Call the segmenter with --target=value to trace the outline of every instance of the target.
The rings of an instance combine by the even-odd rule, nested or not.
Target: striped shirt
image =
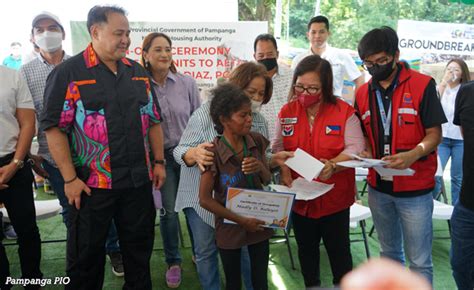
[[[215,226],[214,218],[214,214],[202,208],[199,204],[199,188],[201,173],[197,165],[191,166],[187,166],[183,159],[184,154],[190,149],[195,147],[205,142],[212,142],[217,135],[210,114],[210,100],[195,111],[190,118],[186,128],[183,133],[179,144],[174,150],[174,158],[181,166],[181,172],[176,201],[175,206],[175,211],[178,212],[185,208],[193,208],[204,222],[213,227]],[[267,122],[261,113],[253,113],[253,118],[251,131],[258,132],[268,139],[269,138]],[[267,148],[267,159],[269,152],[269,148]]]
[[[288,101],[288,96],[290,92],[293,75],[293,71],[283,65],[280,65],[276,74],[272,77],[273,83],[273,91],[272,96],[270,100],[267,104],[263,105],[260,112],[264,116],[268,123],[269,127],[269,134],[270,140],[274,140],[276,134],[276,130],[275,123],[278,119],[278,115],[281,109]]]
[[[37,116],[39,120],[39,115],[43,109],[45,87],[47,78],[50,73],[55,67],[55,65],[48,63],[39,53],[38,57],[23,65],[20,69],[20,74],[24,77],[27,82],[28,87],[32,96]],[[37,138],[39,144],[38,155],[42,157],[55,167],[55,163],[49,152],[48,146],[45,134],[40,130],[38,130]],[[63,61],[71,57],[65,54],[62,61]]]

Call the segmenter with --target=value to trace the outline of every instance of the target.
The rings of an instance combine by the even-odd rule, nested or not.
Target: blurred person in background
[[[22,60],[21,43],[17,42],[13,42],[10,46],[10,51],[11,51],[10,55],[5,58],[2,63],[3,65],[12,69],[18,70],[20,68],[22,64]]]
[[[437,88],[441,103],[448,122],[442,125],[442,132],[443,138],[441,143],[438,147],[438,154],[441,162],[443,173],[449,159],[451,159],[450,175],[451,179],[451,202],[454,206],[458,199],[463,177],[462,171],[464,144],[462,134],[459,126],[453,124],[456,96],[461,85],[470,81],[470,73],[467,65],[462,59],[456,58],[450,60],[447,64],[443,78]],[[441,192],[441,183],[444,177],[440,176],[436,178],[436,186],[433,192],[434,198]]]

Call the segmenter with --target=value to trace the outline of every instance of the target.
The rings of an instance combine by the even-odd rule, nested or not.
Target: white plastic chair
[[[359,224],[361,228],[361,232],[363,239],[350,240],[352,241],[350,242],[364,242],[366,253],[367,258],[370,258],[370,252],[368,244],[368,240],[366,231],[365,226],[366,225],[365,220],[371,217],[371,213],[369,208],[365,206],[361,205],[357,203],[355,203],[351,206],[350,211],[350,227],[352,228],[356,228],[358,223]]]
[[[61,212],[62,208],[59,203],[59,199],[54,199],[50,200],[44,200],[34,201],[36,214],[36,220],[40,220],[45,219],[56,216]],[[2,207],[4,208],[0,208],[0,212],[2,213],[3,217],[3,221],[10,222],[10,220],[6,208]],[[46,243],[63,242],[67,240],[63,239],[60,239],[58,240],[42,240],[41,243]],[[15,245],[18,243],[16,242],[12,243],[4,243],[4,246],[11,245]]]
[[[439,201],[435,199],[433,201],[434,204],[432,218],[436,220],[446,220],[448,224],[448,226],[450,237],[451,235],[451,228],[450,221],[453,211],[454,207],[453,206]]]
[[[367,191],[367,181],[368,169],[366,168],[358,168],[360,167],[356,168],[356,172],[355,176],[356,182],[358,181],[362,181],[364,182],[363,186],[361,190],[357,190],[357,193],[361,195],[359,196],[363,196]],[[357,188],[357,185],[356,186]]]
[[[36,219],[39,220],[46,219],[55,216],[60,213],[62,209],[57,199],[51,199],[53,200],[48,200],[34,201],[35,205],[36,215]],[[4,208],[0,208],[1,213],[2,212],[3,216],[3,220],[6,222],[10,222],[6,208],[2,207]]]
[[[441,178],[441,185],[440,192],[437,192],[434,199],[439,200],[442,195],[444,203],[446,203],[448,202],[446,190],[443,175],[443,170],[441,162],[439,155],[437,157],[437,169],[435,175],[436,178]]]

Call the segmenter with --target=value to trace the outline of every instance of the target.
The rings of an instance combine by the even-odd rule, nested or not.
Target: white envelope
[[[324,164],[303,150],[299,148],[294,152],[294,157],[287,159],[285,163],[286,165],[303,177],[308,181],[312,181],[314,178],[318,177],[320,173],[324,166]]]

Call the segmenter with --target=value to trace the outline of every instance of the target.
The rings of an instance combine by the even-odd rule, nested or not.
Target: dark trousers
[[[9,187],[0,191],[0,202],[4,204],[12,224],[17,234],[18,250],[19,257],[22,275],[22,278],[42,278],[43,274],[40,270],[41,250],[41,244],[39,231],[36,222],[36,216],[34,204],[33,190],[32,189],[33,176],[30,165],[25,162],[25,166],[17,171],[16,173],[8,183]],[[9,269],[8,260],[6,256],[4,247],[1,243],[0,238],[0,289],[9,289],[4,284],[7,276],[10,276]],[[30,286],[25,289],[38,289],[40,286]],[[4,166],[3,161],[0,166]]]
[[[269,240],[265,240],[256,244],[248,245],[248,249],[250,258],[251,270],[252,276],[251,274],[252,285],[254,290],[268,290],[268,284],[267,276],[269,257]],[[226,290],[241,290],[241,249],[223,249],[219,248],[220,255],[224,270],[226,281]]]
[[[317,287],[321,285],[320,276],[320,255],[319,244],[322,237],[328,255],[333,276],[333,284],[338,285],[345,274],[352,270],[352,258],[350,249],[349,228],[349,208],[342,211],[316,219],[305,217],[293,212],[292,215],[293,227],[298,247],[298,253],[301,269],[306,287]]]
[[[117,228],[123,260],[125,275],[125,283],[122,289],[152,289],[150,270],[150,260],[152,252],[154,239],[154,225],[156,214],[153,201],[151,181],[143,186],[137,188],[121,189],[93,189],[90,196],[83,193],[81,197],[81,206],[80,211],[70,205],[69,212],[69,218],[72,226],[68,232],[67,253],[67,275],[71,278],[71,282],[65,289],[82,289],[87,290],[102,289],[104,276],[105,250],[104,246],[111,222],[113,217]]]

